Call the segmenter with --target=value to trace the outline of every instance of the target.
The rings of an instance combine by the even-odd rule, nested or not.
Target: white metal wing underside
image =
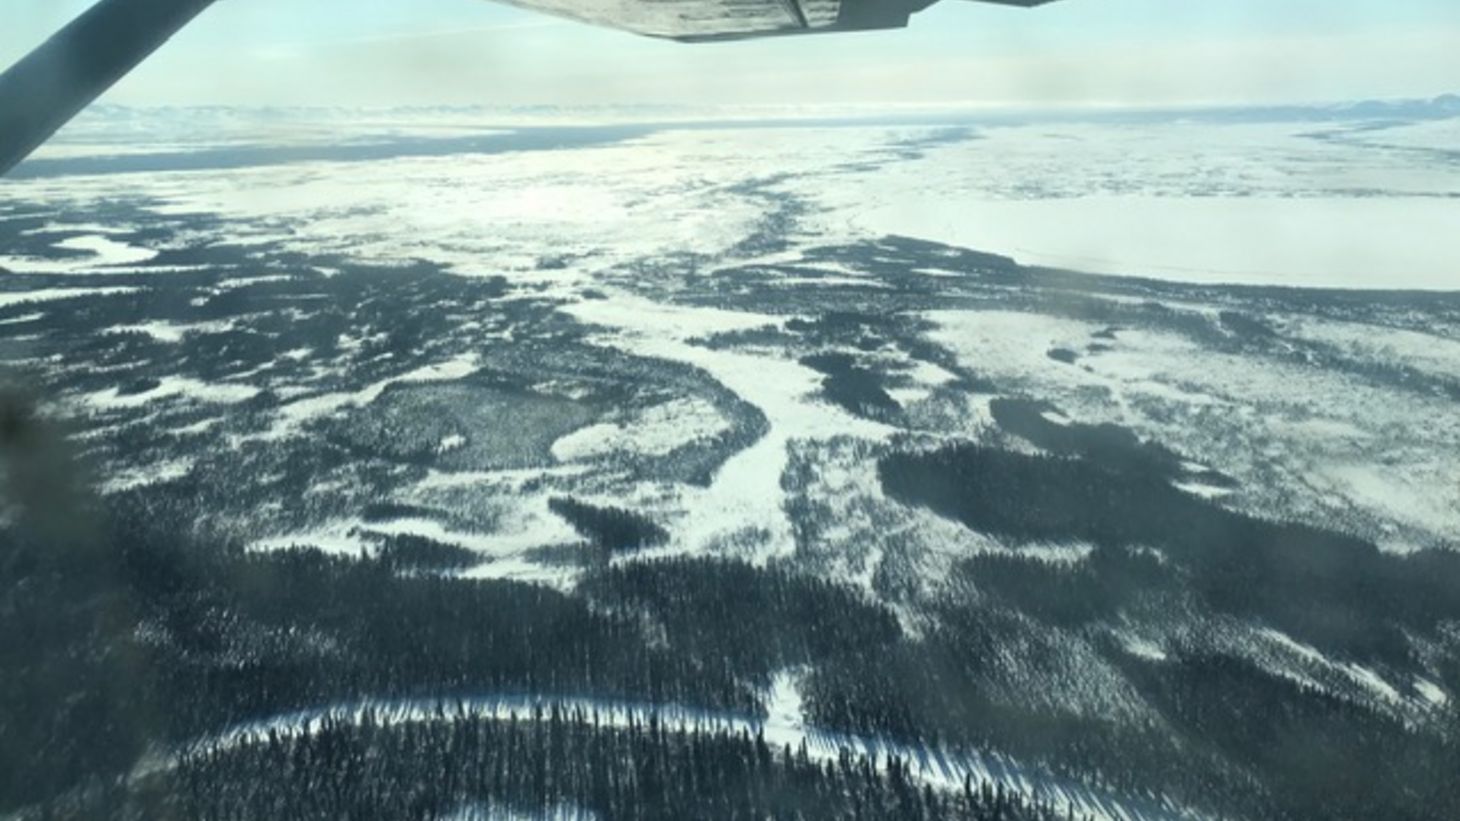
[[[504,0],[518,6],[586,22],[651,36],[687,41],[713,40],[904,27],[910,15],[930,5],[937,0]],[[1041,5],[1054,0],[975,0],[1014,6]]]

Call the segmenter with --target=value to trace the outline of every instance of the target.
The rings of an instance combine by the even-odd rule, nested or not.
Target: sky
[[[1449,0],[1066,0],[1033,10],[949,0],[915,16],[908,30],[690,45],[666,42],[572,22],[484,0],[221,0],[152,59],[108,93],[105,102],[136,105],[613,105],[622,104],[869,105],[890,103],[1043,106],[1104,105],[1142,106],[1298,102],[1429,96],[1460,91],[1460,2]],[[7,66],[89,4],[88,0],[4,0],[0,15],[0,62]]]

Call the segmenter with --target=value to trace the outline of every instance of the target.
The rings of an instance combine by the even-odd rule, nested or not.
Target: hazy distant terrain
[[[1455,818],[1460,802],[1460,239],[1460,104],[1440,101],[1308,109],[975,118],[946,111],[870,119],[673,119],[672,112],[635,112],[628,124],[572,125],[561,113],[156,111],[104,110],[65,134],[0,189],[0,328],[11,497],[0,542],[0,812],[77,817],[766,817]]]

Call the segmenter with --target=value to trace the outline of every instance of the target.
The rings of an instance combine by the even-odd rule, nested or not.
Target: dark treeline
[[[844,657],[817,664],[801,687],[808,720],[820,726],[867,735],[885,734],[914,743],[995,749],[1012,755],[1023,766],[1121,795],[1164,794],[1185,805],[1238,817],[1266,818],[1263,785],[1217,754],[1176,740],[1162,728],[1075,714],[1057,708],[995,695],[986,684],[1009,646],[1028,625],[1002,612],[945,602],[922,636],[884,648],[873,658]]]
[[[675,558],[665,560],[614,565],[590,575],[580,583],[579,590],[610,610],[635,612],[649,618],[678,655],[705,670],[746,677],[764,683],[777,668],[839,658],[871,663],[900,638],[901,631],[893,615],[883,606],[871,603],[850,588],[774,565],[760,569],[740,560]]]
[[[920,638],[905,636],[891,612],[849,587],[798,573],[774,563],[763,569],[730,559],[678,558],[616,565],[591,572],[578,587],[604,609],[642,614],[670,648],[690,659],[710,678],[737,674],[765,681],[775,670],[800,666],[810,670],[801,687],[809,720],[816,725],[870,735],[892,735],[913,745],[949,742],[1009,752],[1036,769],[1044,769],[1082,783],[1135,794],[1157,785],[1200,803],[1219,796],[1230,810],[1255,808],[1258,787],[1245,781],[1213,753],[1186,753],[1162,731],[1055,713],[1033,706],[1016,706],[990,697],[986,685],[988,669],[1000,663],[1001,649],[1028,626],[950,601],[935,609]],[[1134,577],[1148,571],[1149,557],[1112,558],[1135,564]]]
[[[1088,540],[1096,547],[1086,562],[1067,567],[980,556],[954,565],[951,589],[982,594],[930,602],[916,636],[904,634],[892,612],[857,589],[772,563],[763,568],[732,559],[678,558],[591,566],[574,593],[507,581],[465,580],[436,573],[468,558],[428,540],[392,539],[366,557],[329,556],[310,549],[259,555],[193,538],[140,493],[113,496],[92,537],[57,544],[16,524],[0,535],[0,812],[62,796],[66,807],[129,771],[145,750],[194,739],[242,722],[342,701],[512,693],[615,698],[755,712],[774,671],[801,667],[807,719],[820,727],[895,736],[910,743],[976,745],[1010,753],[1025,765],[1129,796],[1156,790],[1218,813],[1263,818],[1448,818],[1460,802],[1443,773],[1460,769],[1453,743],[1219,655],[1152,663],[1099,643],[1099,626],[1144,597],[1178,594],[1286,631],[1346,658],[1365,658],[1367,632],[1390,664],[1404,663],[1403,638],[1455,617],[1453,562],[1439,553],[1391,558],[1350,537],[1240,517],[1172,489],[1166,477],[1067,459],[949,447],[936,453],[887,457],[880,467],[891,494],[1014,540]],[[508,734],[477,721],[407,728],[343,727],[310,739],[281,739],[191,762],[128,801],[135,818],[378,817],[369,807],[387,807],[397,817],[434,817],[475,800],[531,809],[568,802],[611,817],[987,817],[949,792],[903,799],[893,774],[872,775],[864,787],[808,762],[805,790],[783,796],[778,785],[801,765],[781,755],[751,774],[744,762],[762,760],[753,740],[647,732],[645,746],[624,753],[636,731],[589,731],[581,721],[547,721]],[[1149,725],[1075,715],[999,697],[987,684],[1010,645],[1038,623],[1091,639],[1161,718]],[[594,793],[594,770],[633,760],[634,780]],[[452,764],[474,732],[483,758]],[[576,732],[580,746],[567,759],[550,757]]]
[[[757,684],[727,669],[712,675],[694,658],[651,643],[634,615],[592,611],[587,600],[540,586],[505,581],[460,579],[433,573],[399,572],[403,564],[443,559],[432,546],[397,544],[379,557],[338,557],[306,549],[261,555],[198,542],[134,513],[118,516],[69,550],[13,526],[0,532],[0,728],[0,811],[30,804],[91,781],[125,772],[152,743],[184,741],[240,722],[340,700],[501,692],[563,693],[679,703],[752,713],[759,706]]]
[[[85,531],[77,541],[52,538],[46,527],[33,529],[23,525],[0,529],[0,814],[129,768],[145,748],[149,731],[157,723],[159,703],[139,696],[137,691],[149,668],[134,635],[141,604],[131,587],[117,584],[121,558],[89,549]]]
[[[1453,729],[1411,727],[1385,714],[1294,683],[1237,658],[1206,655],[1159,662],[1137,659],[1107,640],[1095,643],[1169,725],[1173,732],[1152,732],[1069,717],[1031,715],[1032,710],[989,702],[974,684],[1009,639],[997,630],[1001,610],[1023,614],[1063,630],[1078,631],[1119,619],[1123,610],[1156,601],[1191,599],[1256,624],[1272,626],[1339,659],[1372,664],[1407,676],[1422,674],[1408,636],[1438,638],[1442,626],[1460,617],[1460,556],[1436,549],[1405,557],[1384,554],[1360,539],[1301,525],[1272,523],[1235,513],[1175,489],[1157,462],[1031,456],[970,446],[952,446],[932,453],[889,455],[879,467],[888,494],[1018,543],[1081,541],[1095,546],[1088,559],[1071,567],[1005,556],[973,557],[955,566],[956,578],[984,594],[982,602],[948,600],[938,607],[937,624],[900,660],[877,669],[820,670],[813,679],[812,702],[817,720],[866,732],[881,726],[917,738],[939,732],[998,747],[1120,789],[1151,786],[1225,812],[1276,818],[1450,818],[1460,806],[1460,790],[1442,773],[1460,771]],[[1453,664],[1438,671],[1450,688]]]
[[[801,363],[825,375],[822,389],[826,398],[853,413],[875,419],[891,419],[901,412],[901,406],[887,393],[882,384],[882,378],[875,372],[859,365],[852,356],[842,353],[824,353],[802,358]]]
[[[1113,617],[1145,596],[1179,589],[1182,583],[1177,573],[1154,555],[1124,548],[1099,547],[1092,551],[1086,560],[1066,566],[997,553],[975,556],[960,562],[955,571],[956,575],[1016,610],[1056,626],[1073,628]]]
[[[1163,720],[1155,726],[1081,716],[993,697],[981,683],[1012,638],[997,612],[949,604],[940,613],[938,623],[917,641],[891,647],[873,664],[839,660],[817,666],[802,688],[809,719],[820,725],[868,734],[888,733],[901,738],[993,748],[1013,754],[1021,763],[1128,796],[1152,791],[1223,816],[1274,819],[1450,819],[1460,807],[1460,786],[1450,774],[1460,770],[1460,751],[1452,735],[1406,726],[1402,721],[1266,672],[1240,658],[1206,655],[1157,662],[1134,657],[1113,646],[1104,648],[1105,658],[1121,670]]]
[[[1047,402],[1022,399],[998,398],[990,402],[991,415],[1003,430],[1026,439],[1041,448],[1055,454],[1090,458],[1109,469],[1163,476],[1181,475],[1182,458],[1157,443],[1143,442],[1128,429],[1112,424],[1089,425],[1080,423],[1058,424],[1046,418],[1044,413],[1058,410]]]
[[[1218,316],[1220,326],[1234,334],[1248,339],[1266,342],[1277,338],[1277,333],[1269,323],[1248,313],[1234,310],[1222,310]]]
[[[751,710],[757,702],[753,687],[732,674],[708,675],[689,657],[649,644],[638,621],[629,614],[594,612],[583,599],[541,586],[498,580],[467,580],[431,574],[400,575],[381,561],[328,557],[311,550],[260,557],[242,556],[210,574],[216,583],[157,603],[149,623],[167,639],[154,649],[156,676],[169,701],[175,737],[184,738],[228,724],[297,707],[351,698],[510,692],[590,694]]]
[[[564,519],[595,548],[607,555],[619,552],[631,551],[664,544],[670,537],[665,529],[646,517],[633,511],[615,507],[600,507],[567,497],[556,497],[549,500],[549,508]]]
[[[236,748],[195,754],[173,770],[155,775],[129,794],[102,796],[120,819],[215,819],[222,821],[317,819],[437,819],[474,808],[491,818],[492,813],[618,819],[761,819],[765,818],[960,819],[997,821],[1050,820],[1063,816],[987,784],[966,780],[961,789],[935,791],[920,783],[908,761],[895,758],[876,761],[844,753],[835,763],[811,760],[805,748],[773,747],[762,736],[720,729],[688,733],[668,729],[653,718],[617,728],[602,726],[592,714],[566,714],[554,709],[527,720],[498,721],[446,716],[436,722],[390,726],[370,717],[360,724],[331,723],[309,735],[270,734]]]
[[[1264,816],[1289,819],[1453,819],[1460,808],[1460,748],[1453,737],[1412,731],[1403,722],[1257,668],[1251,661],[1224,655],[1203,655],[1156,663],[1111,654],[1141,691],[1158,708],[1191,747],[1215,751],[1258,775],[1270,800]]]
[[[900,635],[892,615],[846,588],[776,566],[764,569],[728,560],[675,560],[602,567],[588,573],[579,596],[518,582],[462,579],[433,572],[464,559],[448,546],[406,538],[391,539],[366,557],[329,556],[311,548],[256,554],[187,537],[161,518],[119,508],[94,537],[70,553],[11,529],[0,531],[4,629],[0,638],[0,810],[33,804],[125,773],[149,745],[182,743],[245,722],[299,709],[358,699],[513,693],[607,697],[755,713],[771,673],[782,667],[838,658],[869,664]]]
[[[1155,547],[1182,569],[1188,587],[1216,610],[1258,619],[1325,650],[1356,659],[1404,665],[1411,661],[1404,630],[1431,631],[1441,622],[1460,618],[1460,554],[1437,549],[1408,556],[1387,555],[1362,539],[1303,525],[1269,522],[1236,513],[1173,487],[1163,475],[1112,467],[1089,460],[1031,456],[971,446],[951,446],[932,453],[891,455],[879,464],[884,489],[898,500],[926,506],[975,529],[1019,541],[1081,541],[1108,548]]]
[[[473,551],[458,545],[448,544],[412,534],[398,534],[385,537],[378,546],[376,556],[379,562],[391,570],[400,571],[445,571],[466,569],[483,563],[482,557]]]

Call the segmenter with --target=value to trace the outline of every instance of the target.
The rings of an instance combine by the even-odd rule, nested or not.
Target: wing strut
[[[215,0],[101,0],[0,76],[0,175],[4,175],[88,105],[211,4]]]

